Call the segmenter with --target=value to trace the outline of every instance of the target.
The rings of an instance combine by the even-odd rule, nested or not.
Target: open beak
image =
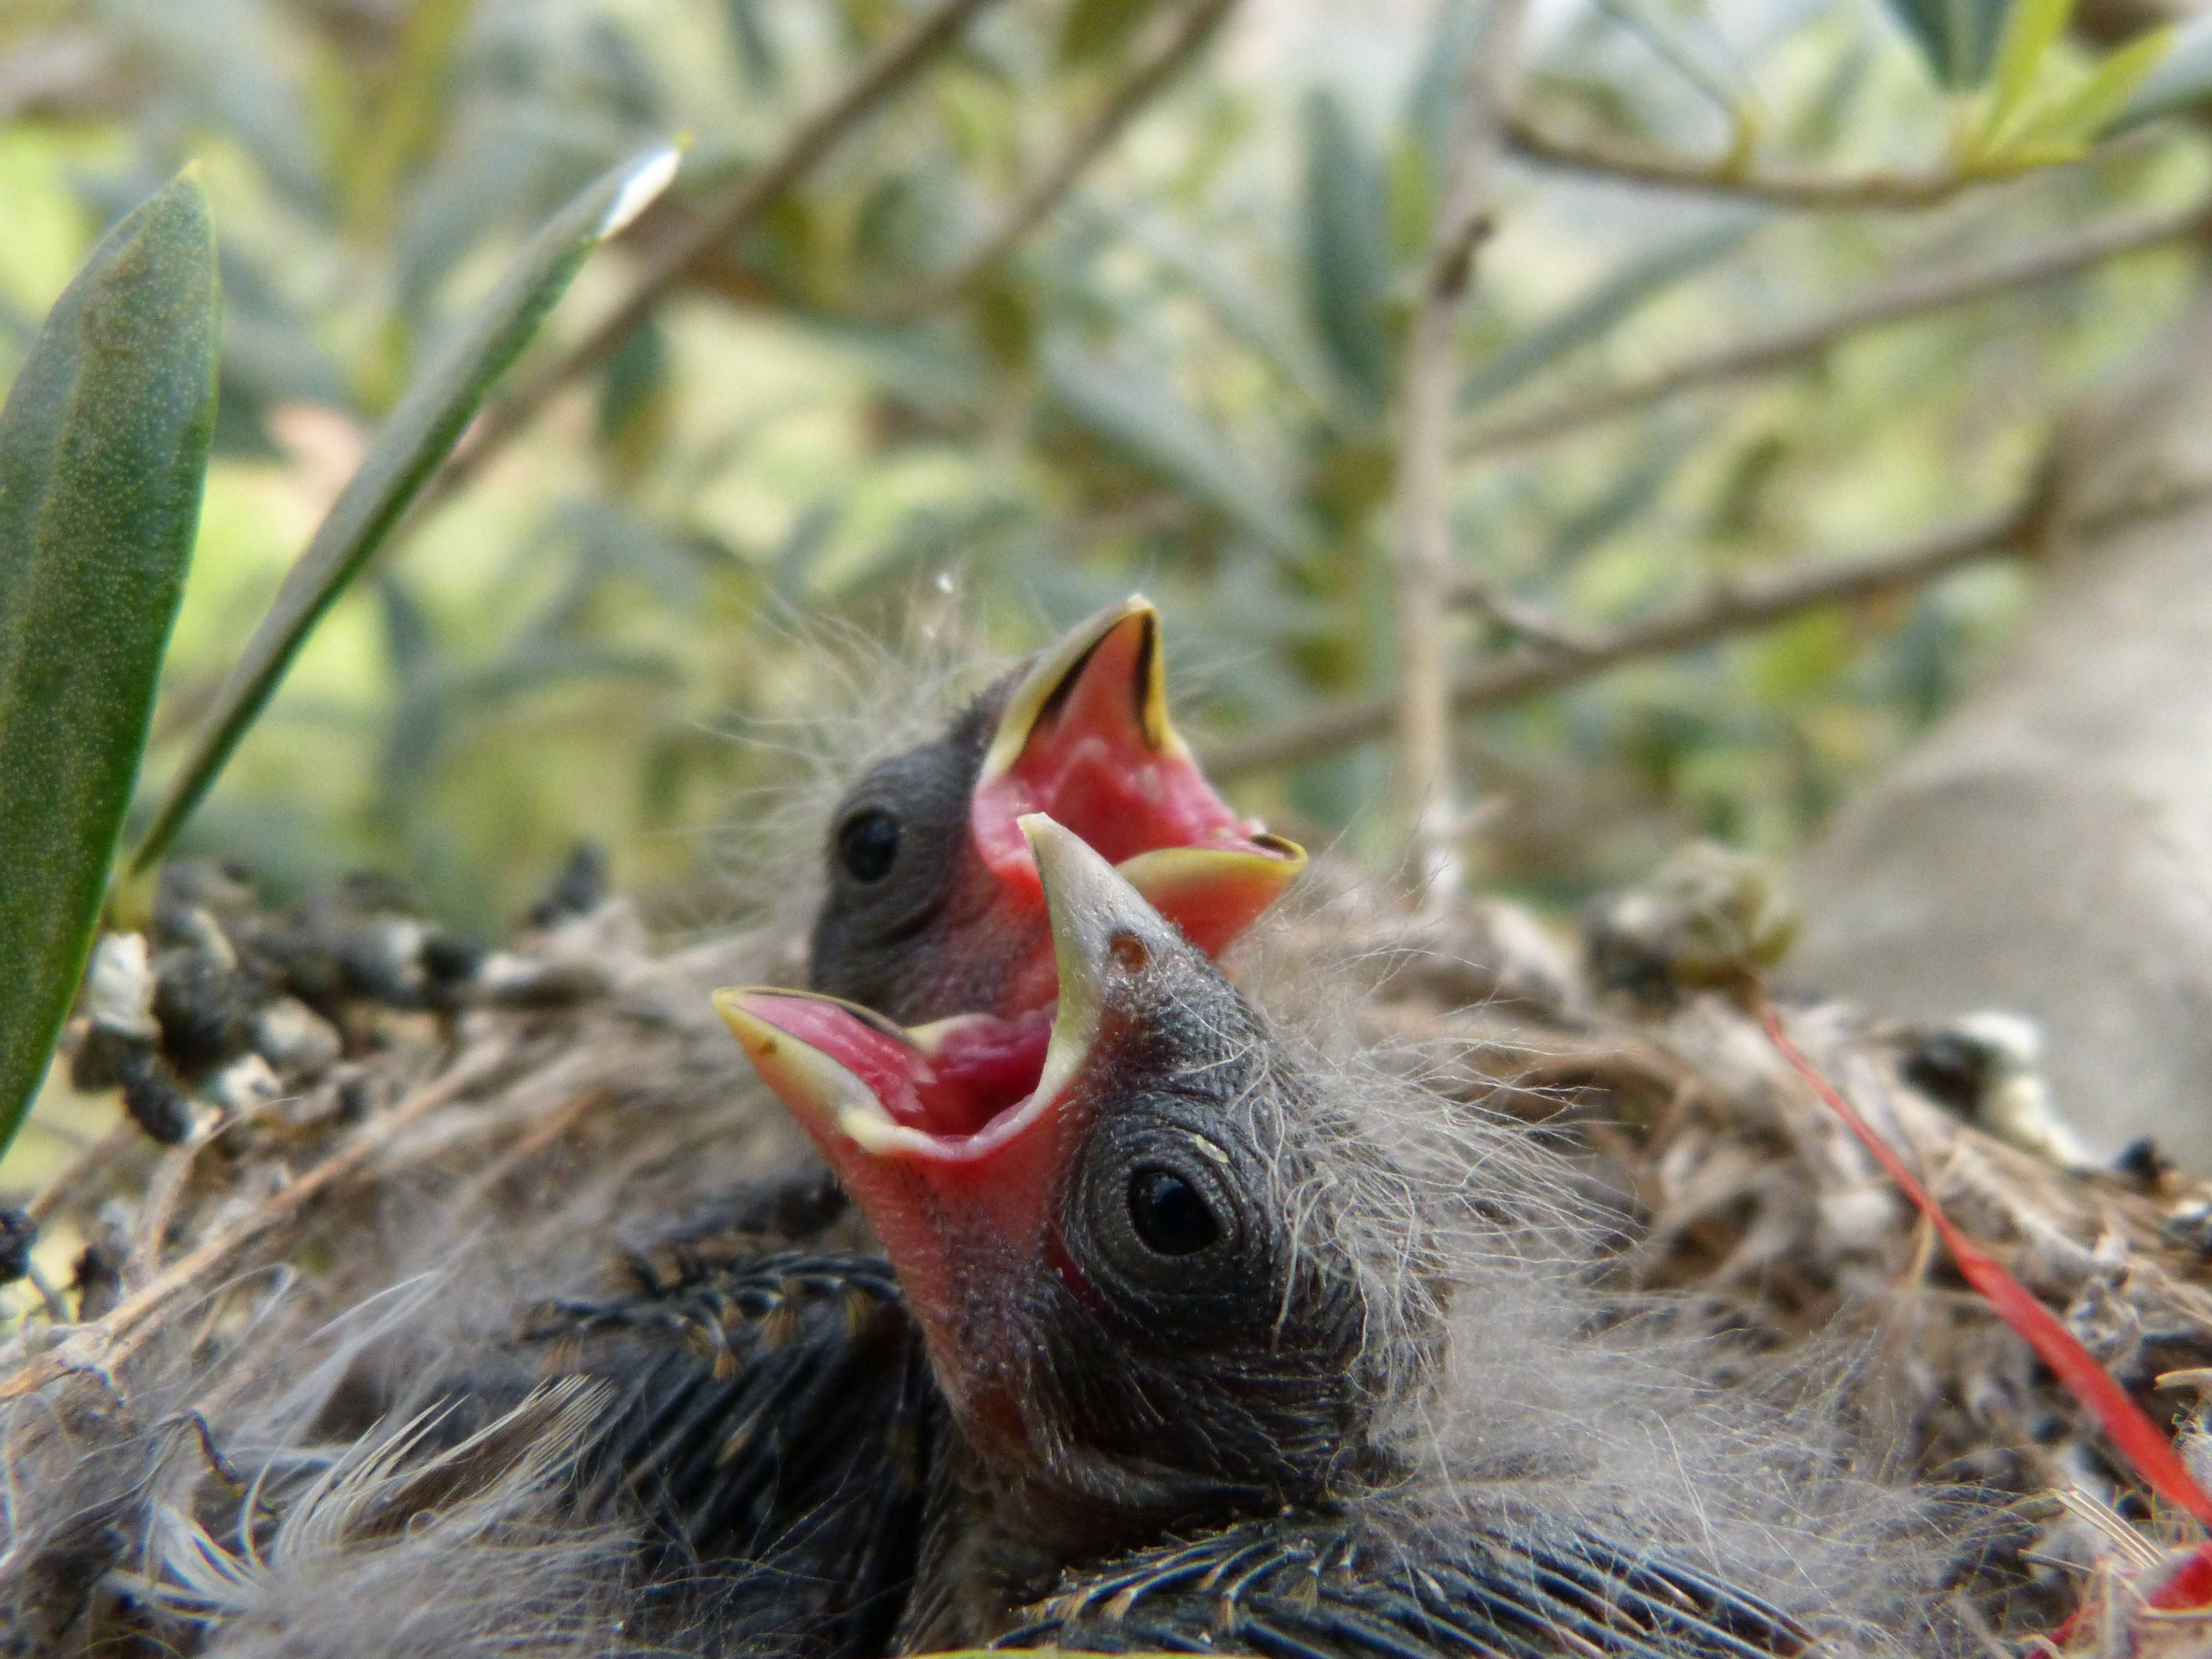
[[[969,1014],[905,1030],[858,1006],[813,994],[749,988],[718,991],[714,1004],[761,1075],[815,1142],[888,1251],[949,1389],[975,1393],[997,1385],[965,1377],[960,1356],[976,1350],[975,1322],[999,1321],[1018,1286],[1051,1270],[1052,1208],[1084,1130],[1110,1091],[1099,1086],[1126,1016],[1113,1012],[1117,982],[1146,969],[1156,951],[1188,950],[1175,931],[1081,836],[1037,814],[1018,823],[1040,876],[1060,988],[1055,1006],[1007,1018]]]
[[[1051,1115],[1097,1041],[1111,975],[1127,971],[1126,957],[1148,933],[1158,940],[1162,921],[1121,877],[1076,835],[1041,815],[1029,815],[1020,823],[1042,875],[1060,991],[1053,1009],[1008,1019],[963,1015],[908,1030],[858,1005],[815,993],[750,988],[718,990],[714,1003],[758,1072],[844,1174],[861,1158],[947,1166],[982,1164],[1023,1139]]]
[[[1305,864],[1303,849],[1234,812],[1209,785],[1169,720],[1158,611],[1147,599],[1134,596],[1102,611],[1073,629],[1026,672],[1008,697],[983,760],[971,805],[971,831],[986,865],[1010,887],[1035,891],[1041,882],[1022,818],[1041,812],[1079,835],[1201,949],[1212,955],[1226,946],[1265,909]]]
[[[969,1014],[908,1030],[860,1006],[817,994],[750,988],[717,991],[714,1003],[760,1074],[814,1140],[880,1233],[917,1203],[917,1186],[933,1194],[925,1209],[958,1198],[979,1202],[1003,1231],[1031,1232],[1073,1125],[1065,1109],[1074,1082],[1093,1058],[1113,981],[1173,940],[1174,933],[1137,892],[1077,835],[1037,814],[1020,823],[1042,875],[1059,987],[1054,1006],[1008,1018]]]

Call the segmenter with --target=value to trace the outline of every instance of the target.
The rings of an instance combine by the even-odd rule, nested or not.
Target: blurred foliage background
[[[820,632],[907,646],[918,617],[963,617],[1011,650],[1139,586],[1163,604],[1188,728],[1231,747],[1250,733],[1231,792],[1295,834],[1395,857],[1384,745],[1273,737],[1391,683],[1395,375],[1442,176],[1451,73],[1476,15],[1454,0],[1006,0],[977,16],[483,467],[422,515],[330,617],[180,843],[251,865],[272,899],[362,866],[410,877],[456,926],[497,932],[586,837],[669,927],[713,915],[717,848],[787,757],[744,735],[837,695]],[[1613,632],[1733,591],[1715,583],[1883,552],[2019,510],[2064,411],[2165,327],[2191,294],[2212,156],[2186,118],[2204,47],[2194,28],[2100,82],[2095,70],[2155,19],[2089,11],[2036,61],[2029,117],[1997,131],[1984,82],[2008,9],[1993,0],[1545,0],[1527,21],[1507,156],[1466,315],[1451,497],[1455,659],[1549,665],[1553,689],[1480,708],[1458,726],[1474,878],[1557,905],[1638,872],[1689,833],[1784,854],[1930,720],[2033,599],[2032,569],[1984,556],[1597,669]],[[804,117],[927,8],[920,0],[10,0],[0,15],[0,380],[100,228],[198,155],[219,221],[227,307],[218,453],[146,787],[173,770],[187,732],[386,410],[533,223],[611,161],[674,132],[692,146],[676,189],[586,271],[538,350],[556,356],[717,191],[775,155]]]

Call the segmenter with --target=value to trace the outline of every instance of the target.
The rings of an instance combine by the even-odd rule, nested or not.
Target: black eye
[[[882,879],[890,871],[900,848],[901,830],[898,819],[887,811],[872,809],[857,814],[842,823],[837,834],[837,855],[845,870],[858,882],[871,884]]]
[[[1220,1236],[1219,1224],[1194,1185],[1174,1171],[1156,1166],[1139,1170],[1131,1179],[1128,1193],[1129,1212],[1136,1233],[1147,1248],[1164,1256],[1185,1256],[1203,1250]]]

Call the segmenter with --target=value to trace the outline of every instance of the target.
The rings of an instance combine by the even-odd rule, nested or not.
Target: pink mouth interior
[[[1018,1134],[1019,1109],[1035,1094],[1050,1036],[1053,1010],[1048,1006],[1006,1018],[975,1015],[948,1024],[928,1054],[861,1018],[836,1002],[810,998],[763,996],[751,1000],[756,1011],[781,1030],[836,1060],[871,1091],[894,1121],[931,1138],[932,1155],[947,1162],[967,1162],[985,1156]]]
[[[1155,646],[1147,629],[1124,626],[1109,632],[1042,713],[1012,769],[978,788],[971,809],[972,834],[987,865],[1001,878],[1022,877],[1036,886],[1036,868],[1017,822],[1024,813],[1044,812],[1079,836],[1110,862],[1117,863],[1162,847],[1200,846],[1262,850],[1249,839],[1262,830],[1258,820],[1239,818],[1212,788],[1188,755],[1154,748],[1143,726],[1142,708],[1152,668],[1145,658]]]
[[[1116,865],[1162,848],[1206,848],[1285,858],[1284,843],[1265,839],[1260,820],[1238,817],[1214,791],[1181,746],[1156,747],[1144,728],[1143,710],[1157,640],[1147,628],[1117,626],[1104,635],[1040,714],[1012,769],[975,791],[970,828],[984,862],[1002,882],[1042,902],[1042,882],[1018,818],[1043,811]],[[1048,938],[1042,938],[1032,969],[1015,980],[1014,1000],[1030,1005],[1004,1017],[979,1013],[942,1023],[931,1036],[928,1053],[833,1002],[805,998],[758,997],[754,1006],[774,1024],[840,1062],[873,1093],[894,1122],[930,1138],[929,1150],[908,1152],[946,1164],[974,1164],[1018,1139],[1030,1121],[1050,1036],[1057,982]],[[1155,898],[1164,915],[1209,954],[1226,946],[1273,893],[1196,883]]]

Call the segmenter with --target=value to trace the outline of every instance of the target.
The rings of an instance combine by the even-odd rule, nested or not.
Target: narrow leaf
[[[1307,295],[1312,326],[1341,383],[1354,394],[1370,416],[1380,410],[1388,396],[1392,372],[1392,343],[1385,313],[1393,279],[1387,186],[1381,162],[1363,144],[1345,110],[1334,96],[1316,91],[1305,105],[1308,150],[1304,248]]]
[[[2003,0],[1889,0],[1888,8],[1918,49],[1938,83],[1948,89],[1962,90],[1979,87],[1988,80],[1996,54],[1996,41],[2006,10]]]
[[[1041,356],[1048,380],[1060,406],[1079,425],[1217,511],[1269,550],[1286,554],[1304,550],[1311,538],[1295,508],[1212,422],[1182,399],[1165,376],[1137,360],[1102,363],[1058,337],[1048,340]]]
[[[2001,35],[1990,106],[1980,132],[1985,147],[2001,143],[2051,50],[2065,27],[2072,9],[2072,0],[2014,0]]]
[[[2130,100],[2130,95],[2157,66],[2172,43],[2172,30],[2162,27],[2150,32],[2107,56],[2088,79],[2067,95],[2038,112],[2018,131],[2017,142],[2022,144],[2085,145],[2097,137]]]
[[[2212,99],[2212,13],[2201,13],[2173,28],[2168,49],[2104,131],[2108,134],[2125,131],[2165,115],[2185,110]]]
[[[594,247],[625,225],[665,187],[678,164],[678,152],[665,147],[621,164],[580,193],[532,239],[495,289],[457,329],[453,340],[394,410],[373,449],[297,562],[219,693],[133,862],[142,869],[157,859],[213,782],[276,687],[317,623],[375,554],[454,443],[499,375],[514,362]]]
[[[140,207],[101,240],[39,333],[0,414],[0,927],[9,994],[0,1000],[0,1150],[13,1138],[40,1084],[84,964],[146,740],[160,669],[190,562],[215,418],[217,283],[213,230],[198,184],[186,176]]]
[[[1747,211],[1644,251],[1582,297],[1480,363],[1460,388],[1459,407],[1462,413],[1510,392],[1571,352],[1599,339],[1647,302],[1680,283],[1697,276],[1731,254],[1765,219],[1762,213]]]

